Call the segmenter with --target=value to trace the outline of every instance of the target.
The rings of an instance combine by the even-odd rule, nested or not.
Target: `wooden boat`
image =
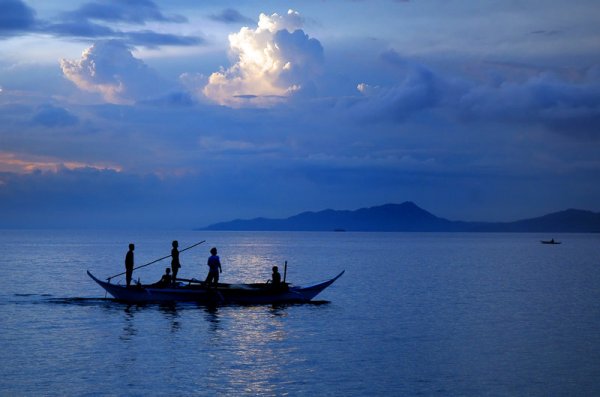
[[[553,239],[549,240],[541,240],[540,242],[543,244],[561,244],[561,242],[557,241],[556,241]]]
[[[233,284],[219,283],[217,288],[206,286],[203,282],[196,280],[186,280],[182,282],[178,278],[178,285],[166,287],[154,284],[144,285],[138,284],[128,287],[103,281],[97,278],[88,270],[87,274],[98,284],[117,300],[127,302],[169,302],[180,301],[197,302],[207,304],[262,304],[285,303],[303,303],[308,302],[343,275],[343,271],[333,278],[323,282],[304,287],[291,285],[286,283],[276,287],[268,283],[240,284]]]

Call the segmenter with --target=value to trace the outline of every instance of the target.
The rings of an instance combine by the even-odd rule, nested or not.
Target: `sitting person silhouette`
[[[158,287],[166,287],[170,286],[172,282],[172,278],[171,273],[170,275],[171,269],[166,267],[165,272],[165,273],[158,282],[154,283],[153,286]]]
[[[278,271],[278,267],[277,266],[273,266],[272,269],[273,273],[272,274],[271,282],[273,287],[279,287],[281,284],[281,275]]]

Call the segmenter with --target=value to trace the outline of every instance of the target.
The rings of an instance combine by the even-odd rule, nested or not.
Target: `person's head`
[[[172,242],[172,246],[175,248],[179,247],[178,246],[178,242],[179,241],[175,240]]]
[[[216,255],[217,253],[217,249],[218,248],[215,247],[211,248],[210,252],[212,255]]]
[[[277,273],[278,272],[278,268],[277,266],[273,266],[272,269],[273,273]]]
[[[171,269],[169,268],[165,268],[165,272],[167,275],[170,274]]]
[[[130,243],[129,246],[129,250],[133,250],[132,251],[136,248],[135,247],[133,243]]]

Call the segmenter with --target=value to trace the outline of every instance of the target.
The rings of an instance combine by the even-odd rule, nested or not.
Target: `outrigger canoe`
[[[184,280],[187,282],[180,282],[174,287],[170,286],[166,287],[151,284],[147,285],[138,284],[128,287],[103,281],[97,278],[88,269],[87,274],[99,285],[117,300],[127,302],[141,303],[146,302],[176,302],[180,301],[195,302],[207,304],[262,304],[285,303],[305,303],[310,301],[344,274],[344,270],[333,278],[323,282],[303,287],[286,284],[276,287],[268,283],[236,284],[219,283],[216,288],[207,286],[203,282],[196,280]]]

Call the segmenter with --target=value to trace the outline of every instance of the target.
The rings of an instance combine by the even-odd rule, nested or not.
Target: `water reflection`
[[[180,318],[180,314],[178,310],[177,304],[173,302],[169,303],[163,303],[159,305],[158,309],[171,324],[170,328],[172,333],[179,331],[181,327]]]
[[[227,372],[215,368],[220,374],[221,379],[229,390],[235,390],[250,394],[280,394],[282,385],[289,374],[284,369],[289,367],[293,361],[302,360],[302,356],[297,353],[297,348],[290,343],[290,337],[284,321],[288,314],[286,305],[270,306],[230,307],[223,308],[223,316],[230,320],[227,324],[229,338],[226,342],[225,358],[229,361]]]
[[[128,341],[132,340],[138,333],[138,331],[134,323],[134,319],[135,311],[137,311],[137,307],[134,305],[126,305],[123,311],[124,313],[124,319],[123,332],[120,338],[121,340]]]
[[[290,306],[287,304],[274,304],[269,308],[269,313],[274,316],[281,317],[287,317],[287,308]]]
[[[209,331],[212,333],[216,333],[220,328],[220,320],[218,310],[218,306],[214,305],[204,306],[205,315],[204,317],[209,325]]]

